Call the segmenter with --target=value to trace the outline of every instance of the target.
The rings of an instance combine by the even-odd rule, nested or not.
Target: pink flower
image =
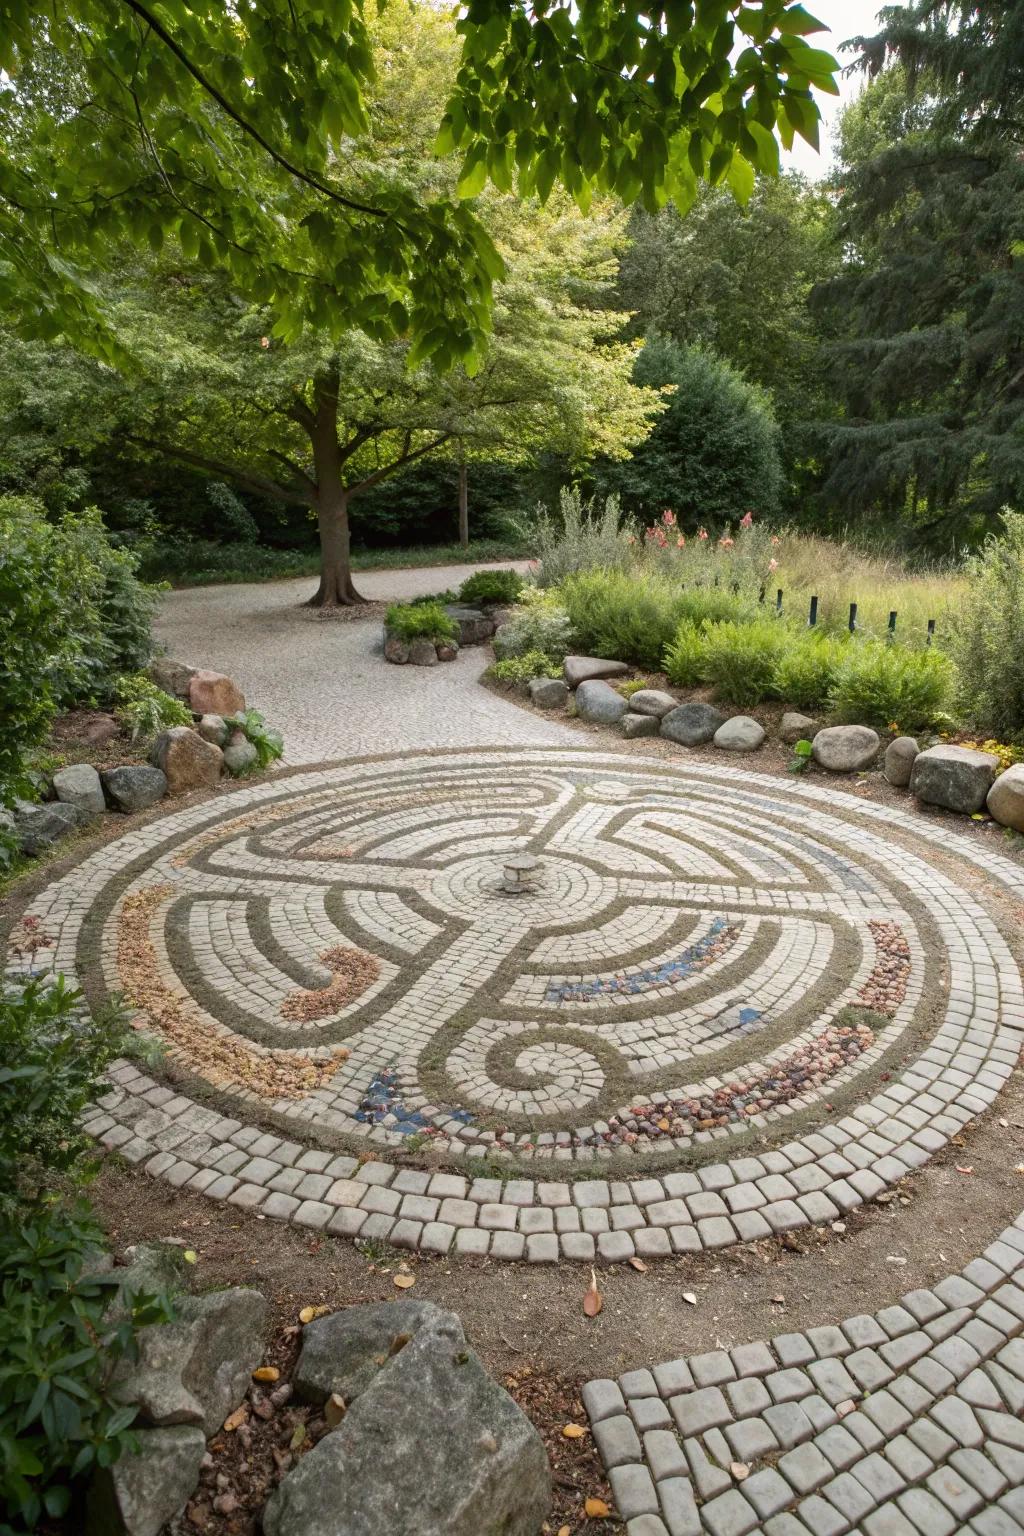
[[[635,545],[637,542],[635,535],[629,535],[628,540],[629,545]]]
[[[685,547],[686,540],[684,536],[680,534],[677,539],[677,547],[681,549]]]
[[[719,541],[720,546],[724,548],[731,548],[735,542],[730,536],[723,536]]]
[[[745,529],[751,527],[753,523],[753,515],[751,511],[748,511],[741,520],[739,526]]]
[[[697,536],[699,540],[704,541],[708,540],[708,532],[702,527],[698,529]]]
[[[772,535],[770,541],[773,546],[778,546],[780,543],[780,537]]]
[[[769,572],[773,572],[778,569],[779,562],[774,558],[770,560],[768,567]]]
[[[676,521],[676,517],[673,511],[666,509],[662,515],[662,523],[667,527],[671,527],[675,525]]]

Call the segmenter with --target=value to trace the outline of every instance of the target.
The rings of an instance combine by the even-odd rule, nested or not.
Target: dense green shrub
[[[395,603],[388,607],[386,615],[386,628],[400,640],[409,641],[423,637],[435,642],[459,640],[459,628],[455,621],[449,617],[441,603],[435,600],[416,604]]]
[[[94,1148],[78,1122],[83,1110],[104,1090],[103,1073],[110,1062],[125,1051],[130,1035],[118,1009],[107,1009],[89,1017],[81,1008],[81,994],[68,988],[61,977],[53,983],[28,977],[25,981],[6,980],[0,988],[0,1213],[14,1207],[20,1199],[34,1198],[52,1175],[79,1174]],[[12,948],[30,969],[37,936],[34,926],[29,921],[12,936]]]
[[[880,640],[848,643],[836,672],[829,699],[830,708],[837,719],[871,725],[883,729],[891,727],[904,731],[913,731],[941,722],[948,708],[955,689],[955,671],[949,658],[935,648],[916,651]]]
[[[650,521],[671,508],[688,531],[708,522],[738,522],[749,510],[766,517],[778,511],[783,487],[779,433],[768,396],[723,359],[711,353],[657,336],[648,339],[637,359],[633,377],[639,385],[672,387],[666,410],[656,418],[650,434],[625,461],[600,467],[598,475],[600,486],[618,492],[625,507]]]
[[[144,673],[133,673],[118,678],[114,688],[115,710],[116,718],[128,732],[132,741],[147,740],[171,727],[192,724],[192,713],[184,703],[159,688]]]
[[[764,610],[746,596],[715,586],[701,586],[686,587],[676,595],[676,604],[680,619],[687,619],[704,628],[713,623],[728,622],[745,622],[763,616]]]
[[[512,656],[495,662],[489,671],[497,681],[521,684],[540,677],[559,678],[562,674],[562,665],[553,661],[541,651],[529,651],[520,656]]]
[[[493,642],[495,653],[500,659],[523,656],[531,652],[540,652],[552,661],[560,664],[577,643],[569,616],[554,597],[536,588],[528,588],[523,591],[518,608],[512,617],[497,630]]]
[[[4,497],[0,499],[0,804],[28,787],[26,772],[31,752],[44,741],[56,707],[77,702],[108,701],[119,672],[139,669],[149,659],[153,595],[136,578],[134,556],[109,544],[99,513],[93,509],[50,522],[41,503],[27,498]]]
[[[138,1409],[115,1402],[111,1379],[120,1360],[135,1355],[138,1328],[171,1319],[171,1308],[165,1296],[140,1293],[119,1298],[119,1277],[97,1269],[103,1234],[83,1207],[69,1210],[57,1204],[40,1204],[36,1208],[0,1218],[0,1510],[0,1534],[14,1536],[35,1530],[42,1520],[63,1518],[71,1509],[77,1483],[98,1467],[110,1466],[135,1443],[130,1431]]]
[[[1001,534],[989,537],[981,554],[970,561],[967,567],[968,588],[953,629],[952,648],[959,675],[959,702],[966,716],[984,733],[1003,740],[1024,740],[1024,513],[1004,512]]]
[[[826,705],[848,642],[841,638],[824,634],[816,630],[791,633],[776,663],[773,690],[774,694],[785,703],[798,709],[819,710]]]
[[[645,668],[656,669],[678,626],[682,594],[667,582],[652,576],[645,578],[621,570],[599,569],[577,573],[562,584],[560,594],[583,652],[629,662]]]
[[[620,526],[621,516],[618,497],[610,494],[602,503],[597,497],[587,502],[583,499],[578,486],[574,485],[560,490],[558,512],[553,514],[544,505],[538,505],[531,520],[523,525],[521,534],[538,556],[537,583],[546,588],[558,585],[569,575],[597,567],[612,567],[626,563],[629,555],[629,546]]]
[[[704,637],[705,652],[702,673],[703,680],[714,685],[717,696],[742,708],[749,708],[771,696],[778,662],[787,644],[787,632],[776,619],[764,618],[747,623],[726,622],[707,626]]]
[[[476,572],[464,581],[459,590],[459,600],[470,605],[491,604],[513,604],[518,598],[524,585],[523,578],[514,569],[502,570],[485,570]]]
[[[664,670],[670,681],[677,686],[686,688],[695,686],[702,681],[706,656],[706,629],[689,618],[684,618],[677,627],[674,637],[666,648],[663,661]]]
[[[240,730],[257,752],[257,768],[264,771],[271,762],[281,758],[284,750],[284,742],[282,734],[274,728],[267,725],[264,718],[260,712],[251,708],[226,718],[225,723],[230,727]]]

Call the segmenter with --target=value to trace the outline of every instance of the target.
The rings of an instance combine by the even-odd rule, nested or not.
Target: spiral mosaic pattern
[[[814,1195],[887,1157],[904,1173],[993,1098],[1017,1055],[1023,1018],[1019,969],[979,870],[943,857],[935,831],[901,813],[806,784],[715,765],[682,766],[584,750],[531,749],[367,760],[281,778],[164,817],[106,847],[42,893],[28,911],[51,941],[36,960],[81,977],[94,996],[121,991],[172,1055],[182,1093],[147,1102],[167,1120],[170,1098],[188,1106],[190,1082],[219,1093],[220,1114],[236,1150],[272,1143],[295,1151],[264,1180],[197,1162],[194,1170],[232,1180],[294,1202],[280,1213],[296,1218],[304,1192],[273,1180],[309,1157],[307,1199],[333,1213],[333,1183],[360,1184],[367,1153],[386,1171],[397,1153],[458,1166],[468,1156],[500,1156],[547,1181],[577,1170],[604,1181],[640,1221],[595,1223],[589,1237],[626,1238],[663,1202],[676,1206],[653,1248],[693,1246],[672,1230],[689,1225],[703,1243],[743,1237],[736,1218],[782,1201],[804,1220],[828,1215]],[[545,1202],[532,1192],[508,1202],[506,1184],[452,1221],[421,1219],[418,1225],[480,1230],[480,1206],[586,1209],[575,1193]],[[513,897],[500,891],[504,858],[525,851],[538,858],[535,889]],[[788,1188],[733,1203],[719,1191],[751,1181],[743,1166],[755,1161]],[[388,1172],[375,1176],[376,1205],[356,1209],[399,1224],[402,1202]],[[516,1218],[516,1235],[558,1238],[564,1228],[544,1219],[532,1232]],[[470,1208],[469,1180],[455,1176],[448,1200]],[[812,1162],[824,1171],[795,1185],[784,1174]],[[153,1150],[175,1164],[173,1139]]]

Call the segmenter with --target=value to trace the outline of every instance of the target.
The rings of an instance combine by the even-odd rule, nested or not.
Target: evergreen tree
[[[845,516],[878,514],[907,520],[920,540],[948,545],[980,539],[1006,504],[1024,504],[1024,4],[946,4],[919,0],[881,12],[882,30],[876,38],[853,40],[873,81],[862,101],[848,110],[839,145],[846,157],[838,175],[837,243],[843,254],[842,271],[813,294],[814,307],[829,331],[829,373],[839,407],[835,420],[818,425],[814,436],[825,461],[824,500]]]

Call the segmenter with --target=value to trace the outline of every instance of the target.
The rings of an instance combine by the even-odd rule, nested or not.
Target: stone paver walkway
[[[876,1314],[668,1362],[588,1384],[582,1393],[628,1536],[840,1536],[851,1531],[868,1536],[1015,1536],[1024,1529],[1024,1228],[1023,1216],[963,1271],[930,1289],[911,1292]]]
[[[285,735],[285,762],[294,765],[381,752],[450,745],[511,745],[522,741],[557,744],[574,738],[556,721],[530,716],[477,684],[490,659],[486,648],[465,648],[455,662],[431,668],[383,666],[380,622],[325,618],[300,606],[317,585],[312,577],[273,583],[195,588],[170,592],[162,602],[156,625],[157,639],[174,658],[229,674],[240,684],[248,702]],[[357,586],[365,597],[380,603],[456,588],[477,566],[447,566],[358,573]],[[526,569],[526,562],[507,562],[501,568]]]

